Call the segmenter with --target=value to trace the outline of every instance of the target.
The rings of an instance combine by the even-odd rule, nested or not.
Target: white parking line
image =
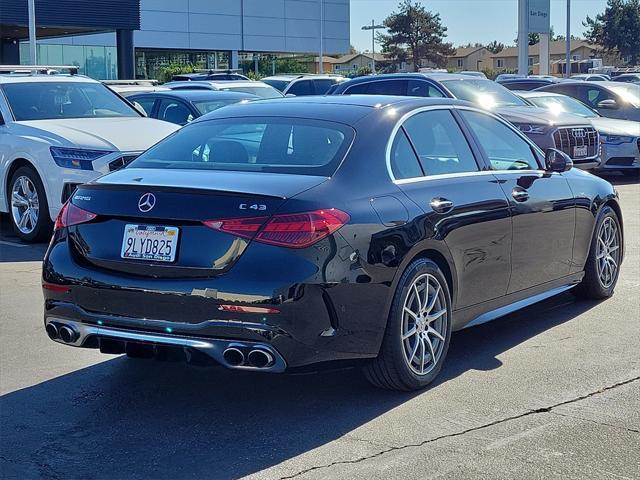
[[[6,241],[1,241],[0,239],[0,244],[9,246],[18,247],[28,247],[29,245],[17,243],[10,242]]]

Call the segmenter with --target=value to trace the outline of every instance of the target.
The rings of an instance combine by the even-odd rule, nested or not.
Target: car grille
[[[597,131],[592,127],[570,127],[566,128],[560,128],[555,131],[553,137],[556,147],[571,157],[574,161],[578,161],[595,157],[598,155],[599,143],[599,137]],[[587,145],[587,155],[574,158],[574,151],[575,147],[582,147]]]
[[[139,155],[124,155],[114,160],[109,163],[109,171],[114,171],[124,167],[134,160]]]

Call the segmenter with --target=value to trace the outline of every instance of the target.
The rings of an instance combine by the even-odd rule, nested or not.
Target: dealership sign
[[[531,33],[539,33],[548,34],[550,31],[550,0],[528,0],[528,31]]]

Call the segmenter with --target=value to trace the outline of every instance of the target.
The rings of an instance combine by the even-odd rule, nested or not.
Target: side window
[[[420,80],[409,80],[408,83],[407,95],[411,96],[428,97],[436,97],[441,98],[445,96],[436,88],[428,82]]]
[[[417,114],[408,119],[404,125],[408,135],[416,149],[423,170],[427,176],[434,175],[477,171],[478,167],[472,152],[464,135],[450,111],[446,110],[435,110]]]
[[[397,133],[392,146],[390,162],[393,175],[397,179],[403,179],[421,177],[423,176],[423,172],[419,164],[416,156],[403,128],[400,128]]]
[[[367,94],[369,89],[370,83],[361,83],[353,86],[347,89],[346,88],[345,94]]]
[[[316,79],[318,80],[314,80],[315,92],[316,95],[323,95],[327,93],[327,92],[335,82],[334,80],[330,79]]]
[[[132,100],[138,103],[144,110],[147,114],[147,116],[151,116],[153,110],[154,102],[155,104],[155,99],[151,97],[144,97],[146,98],[142,98],[132,99]]]
[[[296,95],[301,96],[313,95],[314,91],[313,84],[311,80],[301,80],[294,83],[291,87],[286,93]]]
[[[158,119],[177,124],[184,125],[193,120],[193,116],[187,107],[181,102],[173,100],[165,100],[167,99],[161,101],[158,113]]]
[[[407,80],[386,80],[384,81],[374,81],[369,84],[368,94],[379,95],[383,95],[406,96],[407,88]]]
[[[614,99],[614,96],[610,94],[610,93],[603,89],[596,88],[590,87],[583,87],[586,92],[586,99],[589,105],[593,107],[593,108],[597,108],[599,102],[610,99]]]
[[[537,170],[539,166],[530,145],[516,133],[504,124],[491,116],[477,112],[464,110],[460,112],[476,135],[494,170]]]

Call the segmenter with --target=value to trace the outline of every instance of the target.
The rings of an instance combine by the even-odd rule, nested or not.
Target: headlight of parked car
[[[93,166],[92,161],[113,152],[110,151],[95,150],[57,147],[50,147],[50,151],[53,159],[58,166],[65,168],[88,170],[93,170]]]
[[[614,135],[601,134],[600,137],[602,143],[612,144],[617,145],[625,143],[630,143],[634,141],[635,137],[628,136]]]
[[[526,134],[545,134],[547,127],[543,125],[531,124],[523,124],[517,123],[519,124],[515,124],[520,131]]]

